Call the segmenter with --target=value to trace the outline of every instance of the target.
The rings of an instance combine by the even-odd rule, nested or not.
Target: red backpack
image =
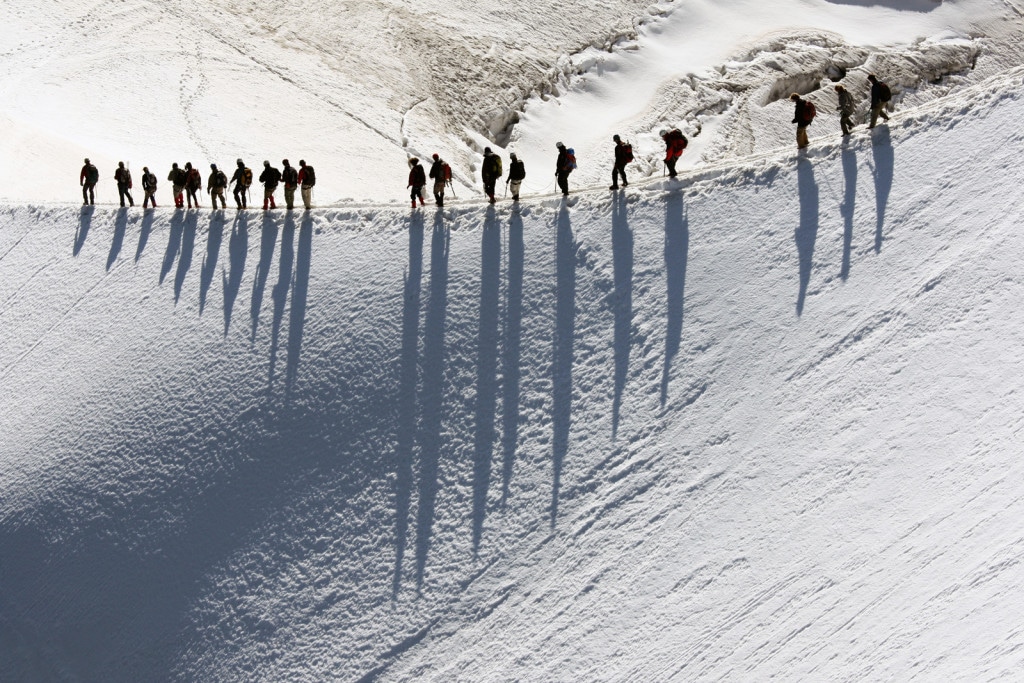
[[[623,158],[625,163],[629,163],[634,161],[634,157],[631,143],[623,143]]]
[[[814,104],[808,100],[804,100],[804,106],[802,112],[802,117],[804,122],[808,123],[808,124],[812,122],[816,115],[816,108]]]

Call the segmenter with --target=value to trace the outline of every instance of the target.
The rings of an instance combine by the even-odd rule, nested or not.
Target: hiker
[[[156,207],[155,195],[157,188],[157,178],[145,165],[143,168],[142,185],[144,192],[144,199],[143,208],[147,208],[149,202],[152,201],[152,207]]]
[[[886,111],[887,106],[891,100],[891,89],[886,83],[879,81],[874,74],[870,74],[867,78],[871,85],[871,107],[869,128],[875,128],[879,115],[887,122],[889,117]]]
[[[842,136],[849,136],[854,125],[852,120],[855,110],[855,105],[852,94],[842,85],[836,85],[834,88],[838,96],[838,105],[837,110],[840,114],[840,123],[842,132]]]
[[[800,97],[799,93],[792,93],[789,99],[795,103],[794,117],[792,122],[797,124],[797,131],[796,136],[798,149],[802,149],[807,147],[809,143],[807,128],[811,123],[816,114],[815,106],[811,102]]]
[[[668,171],[668,176],[671,178],[677,177],[676,164],[685,149],[688,145],[688,141],[684,134],[678,129],[673,129],[668,131],[662,131],[659,136],[665,141],[666,147],[666,154],[664,163]]]
[[[244,165],[243,161],[240,157],[237,161],[237,167],[230,181],[234,183],[233,196],[236,202],[236,209],[241,210],[247,208],[246,198],[248,190],[252,182],[252,171]]]
[[[483,181],[485,194],[487,194],[490,203],[495,203],[495,186],[496,182],[503,174],[501,157],[493,153],[490,147],[485,147],[484,152],[484,156],[481,169],[481,176]]]
[[[184,208],[184,201],[183,192],[186,182],[187,175],[185,171],[179,168],[177,163],[173,163],[172,168],[168,176],[167,180],[172,183],[172,191],[176,208]]]
[[[284,194],[286,202],[286,210],[293,210],[294,206],[295,191],[298,185],[298,173],[296,169],[290,165],[288,158],[281,161],[283,165],[282,177],[282,181],[284,185]]]
[[[434,160],[427,177],[434,179],[433,191],[436,205],[442,208],[444,203],[444,195],[446,183],[450,180],[451,174],[449,165],[435,153],[431,156]]]
[[[118,193],[121,207],[125,207],[125,198],[127,197],[130,206],[134,207],[134,202],[130,190],[132,187],[132,180],[130,172],[125,166],[123,162],[118,162],[118,167],[115,171],[114,178],[117,184]]]
[[[633,161],[632,147],[631,144],[623,142],[618,134],[612,136],[615,143],[614,156],[614,163],[612,177],[612,184],[609,189],[614,190],[618,190],[618,179],[621,175],[622,185],[623,188],[627,187],[628,183],[625,172],[625,168],[627,164]]]
[[[311,209],[312,189],[315,185],[316,180],[314,167],[308,165],[303,159],[299,161],[300,169],[298,175],[298,182],[301,188],[301,196],[306,210]]]
[[[226,204],[224,195],[224,191],[227,185],[227,178],[223,171],[219,170],[216,164],[210,164],[211,171],[207,183],[208,193],[210,194],[212,203],[212,209],[216,211],[217,202],[217,198],[220,198],[222,209],[226,209]]]
[[[410,196],[411,200],[411,207],[416,209],[416,201],[419,200],[421,207],[424,206],[423,187],[426,183],[426,179],[423,167],[421,166],[417,157],[411,157],[409,161],[410,170],[407,187],[411,188]]]
[[[85,158],[83,166],[80,173],[80,184],[83,194],[83,205],[94,205],[94,188],[99,178],[99,173],[97,168],[92,164],[88,158]]]
[[[276,208],[274,196],[277,186],[281,179],[282,175],[279,170],[271,166],[268,160],[263,161],[264,169],[259,178],[259,181],[264,184],[264,195],[263,210],[268,210],[268,202],[270,210]]]
[[[556,175],[558,187],[561,189],[563,196],[568,196],[569,192],[568,185],[568,178],[571,173],[576,167],[575,155],[573,149],[567,149],[562,142],[557,142],[558,156],[556,160]]]
[[[188,208],[192,209],[192,202],[195,201],[195,208],[199,208],[200,204],[198,200],[197,192],[201,190],[201,175],[198,169],[194,168],[190,162],[186,162],[185,168],[186,178],[185,186],[188,203]]]
[[[510,153],[510,170],[507,182],[508,187],[511,193],[513,201],[519,201],[519,195],[522,182],[525,177],[525,169],[524,162],[518,158],[515,153]]]

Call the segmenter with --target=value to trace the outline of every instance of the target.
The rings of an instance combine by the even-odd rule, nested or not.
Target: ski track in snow
[[[809,155],[765,154],[694,172],[678,185],[653,180],[622,194],[531,200],[519,207],[455,206],[441,213],[346,206],[303,214],[0,207],[0,333],[4,350],[0,420],[0,679],[233,680],[491,680],[932,679],[1005,677],[1020,668],[1021,497],[1021,286],[1015,255],[1024,247],[1016,221],[1021,72],[1014,71],[947,100],[935,100],[843,145],[818,141]]]

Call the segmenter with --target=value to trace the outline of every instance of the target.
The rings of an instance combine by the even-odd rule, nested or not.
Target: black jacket
[[[510,163],[509,178],[510,181],[522,181],[525,177],[525,166],[523,161],[518,159]]]
[[[266,188],[275,188],[281,179],[281,173],[278,169],[268,166],[265,167],[258,180],[265,185]]]

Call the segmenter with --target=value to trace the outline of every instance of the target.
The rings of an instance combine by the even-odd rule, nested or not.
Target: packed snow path
[[[262,214],[14,207],[0,209],[0,675],[3,680],[616,680],[996,678],[1020,671],[1024,464],[1020,462],[1024,284],[1019,273],[1021,74],[1012,74],[970,94],[802,158],[786,153],[716,170],[689,182],[576,199],[422,212],[369,208]]]

